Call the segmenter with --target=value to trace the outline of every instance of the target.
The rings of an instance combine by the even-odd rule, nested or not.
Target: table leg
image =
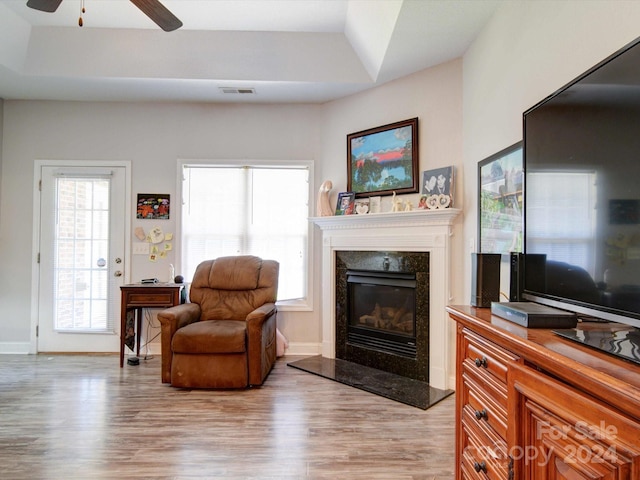
[[[127,310],[123,300],[122,304],[121,311],[120,346],[120,368],[123,368],[124,356],[124,351],[126,328],[126,322]]]
[[[140,345],[141,337],[142,323],[142,319],[143,313],[142,308],[138,308],[137,310],[136,308],[136,341],[137,357],[141,356],[140,355]]]

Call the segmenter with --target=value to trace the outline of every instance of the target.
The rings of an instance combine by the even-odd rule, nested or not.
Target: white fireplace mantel
[[[335,359],[335,329],[336,323],[335,312],[336,298],[335,291],[336,251],[360,250],[365,251],[398,251],[429,252],[430,265],[429,312],[430,329],[429,334],[429,382],[432,387],[443,389],[450,388],[449,381],[450,375],[449,356],[449,322],[445,310],[451,298],[450,271],[451,241],[452,227],[461,210],[449,208],[440,210],[419,210],[415,211],[359,215],[316,217],[309,219],[322,230],[322,289],[324,293],[322,299],[322,356]]]

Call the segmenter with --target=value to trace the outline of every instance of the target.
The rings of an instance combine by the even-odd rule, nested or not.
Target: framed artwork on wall
[[[512,252],[523,252],[523,204],[524,200],[523,183],[523,160],[522,141],[511,146],[483,160],[478,163],[478,253],[498,253],[507,255]]]
[[[156,220],[161,219],[169,219],[170,215],[170,194],[137,194],[136,219],[152,219]]]
[[[413,118],[347,135],[347,160],[348,182],[347,190],[354,192],[357,198],[366,197],[373,195],[382,196],[386,195],[412,193],[418,192],[418,167],[419,163],[418,152],[418,118]]]

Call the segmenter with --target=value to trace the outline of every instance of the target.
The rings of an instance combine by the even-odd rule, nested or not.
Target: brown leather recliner
[[[157,315],[161,323],[162,381],[176,387],[197,388],[242,388],[254,385],[261,385],[273,367],[276,357],[276,302],[279,270],[279,262],[246,255],[219,258],[202,262],[196,269],[190,291],[190,302],[167,309]]]

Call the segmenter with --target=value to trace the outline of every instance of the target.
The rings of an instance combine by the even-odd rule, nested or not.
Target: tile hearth
[[[427,383],[343,360],[326,358],[318,355],[291,362],[286,365],[329,379],[412,406],[425,410],[452,394],[454,390],[442,390],[432,387]]]

